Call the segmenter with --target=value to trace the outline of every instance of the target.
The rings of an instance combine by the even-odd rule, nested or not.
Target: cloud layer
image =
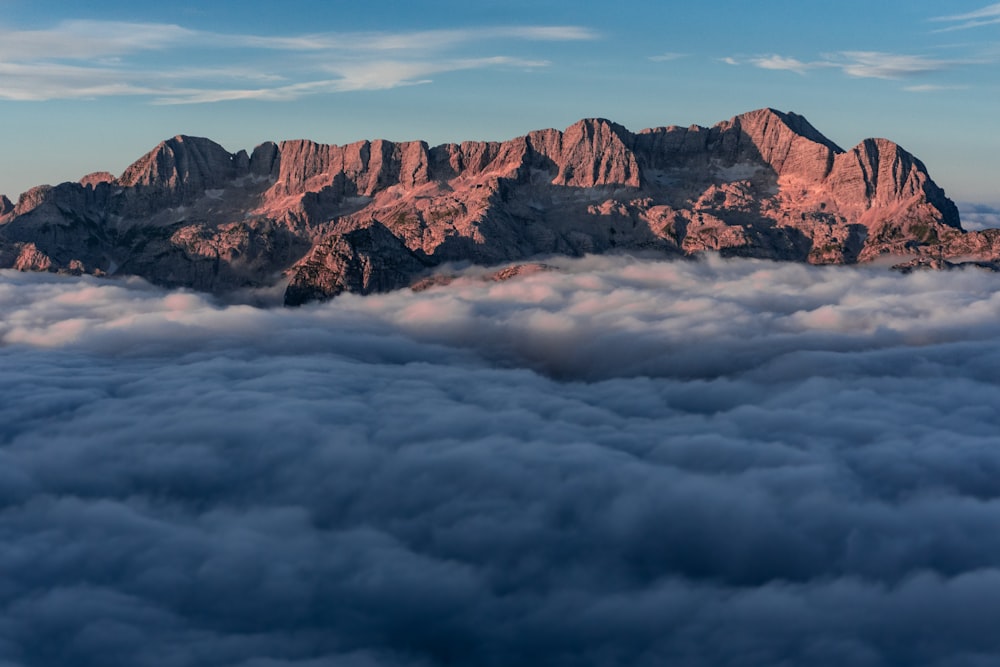
[[[760,665],[986,665],[1000,650],[993,622],[1000,612],[1000,486],[1000,384],[1000,284],[994,274],[969,271],[901,276],[875,268],[828,269],[750,261],[656,262],[622,258],[586,258],[511,282],[483,282],[472,271],[447,288],[356,298],[291,311],[220,305],[195,294],[162,291],[143,284],[0,272],[0,363],[5,381],[0,407],[0,664],[268,665]]]

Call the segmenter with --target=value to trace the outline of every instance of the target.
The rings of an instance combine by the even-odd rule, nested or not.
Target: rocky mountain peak
[[[883,216],[886,211],[919,208],[926,209],[926,215],[949,227],[960,229],[961,225],[957,207],[931,179],[924,164],[893,141],[881,138],[865,139],[849,151],[837,156],[828,180],[840,196],[846,211],[866,222],[874,216]]]
[[[277,179],[280,168],[280,151],[276,143],[268,141],[256,146],[250,156],[249,161],[249,170],[252,175],[259,177],[265,177],[273,179]]]
[[[564,130],[562,134],[572,142],[574,137],[580,136],[585,141],[596,143],[607,142],[613,135],[623,144],[628,145],[632,144],[633,133],[623,126],[605,118],[596,117],[581,119]]]
[[[825,146],[835,153],[843,153],[843,149],[826,137],[808,122],[806,118],[793,112],[782,112],[772,108],[762,108],[736,116],[729,121],[730,125],[738,126],[752,136],[767,136],[769,129],[779,135],[785,131],[793,133],[797,136]]]
[[[341,146],[320,144],[306,140],[282,141],[272,154],[268,148],[268,158],[272,164],[272,173],[276,173],[276,181],[270,192],[271,197],[280,197],[327,189],[332,196],[370,196],[395,184],[408,190],[430,181],[430,154],[428,145],[421,141],[395,143],[385,140],[363,141]],[[262,158],[256,149],[251,160],[251,169]]]
[[[6,195],[0,195],[0,216],[8,214],[14,210],[14,204],[8,199]]]
[[[727,157],[734,160],[745,160],[757,157],[772,168],[777,176],[808,181],[822,180],[828,175],[832,167],[835,156],[844,151],[824,136],[802,117],[792,113],[784,113],[768,108],[739,115],[712,128],[723,136],[722,144],[731,146]],[[735,140],[730,138],[735,133]]]
[[[238,167],[236,156],[231,154],[218,144],[206,138],[178,135],[173,138],[162,142],[144,156],[127,168],[117,180],[120,185],[127,187],[151,187],[194,192],[222,185],[237,175]]]
[[[631,148],[634,136],[626,128],[605,119],[595,118],[581,120],[567,128],[561,135],[561,153],[556,161],[559,166],[559,174],[553,182],[558,185],[585,187],[620,185],[637,188],[641,185],[640,170],[636,157]]]
[[[52,185],[38,185],[20,194],[16,205],[14,211],[16,215],[24,214],[34,209],[42,203],[53,189]]]
[[[87,187],[95,187],[102,183],[112,183],[116,180],[112,173],[104,171],[94,172],[86,175],[79,180],[80,185]]]

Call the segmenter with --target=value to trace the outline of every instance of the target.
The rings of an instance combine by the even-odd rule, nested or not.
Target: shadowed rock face
[[[374,222],[369,226],[360,228],[341,234],[332,234],[316,244],[302,261],[298,263],[285,292],[285,305],[301,305],[310,301],[329,298],[344,292],[364,294],[394,290],[409,285],[413,277],[427,267],[402,242],[380,223]]]
[[[302,140],[262,144],[251,151],[232,154],[208,139],[179,136],[161,143],[118,176],[95,172],[74,183],[37,187],[21,195],[16,205],[0,197],[0,266],[34,270],[140,275],[155,283],[219,292],[287,282],[286,302],[294,305],[347,292],[383,291],[409,285],[430,268],[447,260],[489,264],[520,261],[535,255],[650,250],[676,257],[704,252],[816,263],[852,263],[887,256],[973,259],[984,263],[1000,260],[1000,238],[995,231],[963,232],[956,208],[915,157],[887,139],[868,139],[845,152],[798,115],[763,108],[709,127],[660,127],[635,133],[604,119],[584,119],[563,131],[541,130],[504,142],[467,142],[430,147],[425,142],[364,141],[336,147]]]

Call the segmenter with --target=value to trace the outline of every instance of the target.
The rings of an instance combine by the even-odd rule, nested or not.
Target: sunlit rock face
[[[158,284],[222,293],[243,288],[288,284],[287,303],[298,304],[347,292],[374,293],[412,284],[442,262],[505,263],[542,255],[578,255],[647,250],[669,258],[713,251],[721,254],[823,264],[855,263],[889,257],[975,260],[988,263],[1000,260],[1000,237],[995,230],[964,232],[956,209],[919,160],[888,139],[868,139],[845,152],[798,115],[762,108],[709,127],[659,127],[635,133],[604,119],[584,119],[563,131],[541,130],[504,142],[467,142],[430,147],[424,142],[363,141],[339,147],[300,140],[266,144],[233,154],[208,139],[180,136],[163,142],[116,177],[96,172],[76,182],[30,189],[15,203],[0,199],[0,266],[35,270],[138,275]]]

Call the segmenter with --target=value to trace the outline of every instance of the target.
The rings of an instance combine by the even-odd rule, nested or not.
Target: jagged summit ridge
[[[341,146],[321,144],[308,140],[271,141],[257,146],[249,158],[244,150],[232,155],[210,139],[180,135],[163,142],[127,168],[116,181],[125,187],[154,186],[195,191],[221,184],[248,171],[259,176],[270,176],[276,180],[275,195],[299,194],[328,186],[340,175],[353,184],[353,192],[368,196],[381,187],[397,184],[411,188],[469,171],[474,176],[487,171],[508,177],[525,165],[556,165],[554,184],[581,187],[609,185],[641,186],[641,170],[636,153],[647,147],[636,135],[623,126],[603,118],[582,119],[562,131],[552,129],[536,131],[506,142],[467,142],[430,147],[424,142],[361,141]],[[800,152],[811,143],[824,146],[834,153],[845,152],[811,126],[804,117],[767,108],[743,114],[710,128],[692,127],[686,132],[704,133],[704,141],[685,147],[701,150],[714,148],[722,134],[726,139],[743,134],[752,139],[765,160],[779,172],[787,162],[794,167],[797,147]],[[640,134],[677,131],[675,127],[643,130]]]
[[[563,130],[542,129],[507,141],[470,141],[432,146],[422,141],[367,140],[335,146],[302,140],[262,143],[251,151],[230,152],[209,139],[180,135],[160,143],[116,178],[106,173],[87,174],[80,182],[34,188],[20,196],[17,205],[0,198],[0,266],[91,273],[129,272],[162,284],[217,291],[289,281],[289,303],[332,296],[343,291],[376,291],[402,286],[444,261],[505,263],[544,254],[577,254],[636,249],[659,251],[666,257],[711,252],[815,263],[851,263],[883,256],[973,256],[994,262],[998,244],[994,233],[963,233],[955,206],[932,180],[922,162],[888,139],[868,139],[844,151],[798,114],[766,108],[741,114],[711,126],[663,126],[635,132],[604,118],[584,119]]]

